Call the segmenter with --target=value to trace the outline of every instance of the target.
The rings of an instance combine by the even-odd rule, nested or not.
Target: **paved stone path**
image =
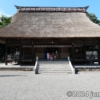
[[[79,73],[76,75],[70,74],[66,75],[62,75],[58,74],[59,75],[53,75],[49,74],[47,75],[43,74],[35,75],[33,71],[28,72],[20,71],[0,71],[0,100],[99,100],[100,98],[100,97],[98,97],[88,98],[91,96],[85,97],[68,97],[67,94],[68,91],[89,91],[87,92],[91,93],[91,91],[96,92],[100,92],[100,72],[83,72]],[[71,95],[69,94],[68,94],[69,96]]]

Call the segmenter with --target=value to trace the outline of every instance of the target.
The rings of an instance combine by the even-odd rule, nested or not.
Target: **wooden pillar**
[[[75,62],[74,55],[74,42],[72,42],[72,62],[73,66],[75,63],[74,60]]]
[[[33,41],[32,43],[32,65],[34,65],[34,56],[33,51],[34,53],[33,46]]]
[[[21,64],[22,58],[21,60],[22,56],[22,45],[20,40],[20,50],[19,61],[20,66]]]
[[[32,65],[35,65],[35,58],[36,60],[35,55],[34,44],[32,40]]]
[[[100,42],[98,40],[98,62],[100,65]]]
[[[84,63],[86,66],[86,42],[84,42],[84,56],[85,60]]]
[[[6,43],[5,52],[5,65],[7,65],[7,41],[6,39]]]

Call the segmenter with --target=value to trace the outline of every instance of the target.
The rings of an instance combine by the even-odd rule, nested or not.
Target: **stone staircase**
[[[51,73],[56,74],[72,74],[72,71],[67,61],[39,61],[39,65],[38,72],[40,74],[51,74],[49,73],[53,74]]]

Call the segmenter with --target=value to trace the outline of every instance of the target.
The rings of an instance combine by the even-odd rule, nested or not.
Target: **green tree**
[[[7,17],[3,15],[3,16],[0,17],[0,28],[1,28],[9,24],[10,22],[11,24],[11,17]]]
[[[100,19],[99,21],[95,14],[87,12],[87,13],[91,20],[92,21],[97,24],[100,25]]]
[[[1,28],[11,23],[11,17],[7,17],[3,15],[3,16],[0,17],[0,28]],[[0,43],[0,62],[2,62],[2,59],[1,58],[4,57],[5,51],[5,44],[2,44]]]

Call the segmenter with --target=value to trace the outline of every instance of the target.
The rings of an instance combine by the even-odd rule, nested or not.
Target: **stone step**
[[[53,69],[49,68],[48,69],[46,68],[41,68],[38,70],[72,70],[70,69],[55,69],[51,68]]]
[[[58,66],[69,66],[69,64],[38,64],[41,66],[51,66],[49,65],[53,66],[55,65]]]
[[[53,63],[45,64],[43,64],[39,63],[39,65],[56,65],[54,64],[59,65],[65,64],[63,65],[69,65],[67,64],[62,63],[62,64],[57,63],[53,64],[55,63],[51,64]]]
[[[59,66],[68,66],[70,65],[60,64],[62,65],[58,64],[39,64],[39,66],[56,66],[54,65]]]
[[[68,64],[68,62],[59,62],[61,61],[57,62],[50,61],[48,62],[40,62],[39,60],[39,63],[44,64],[42,63],[47,64],[51,63],[54,64],[59,64],[57,63],[62,64],[63,63],[64,64]]]
[[[64,66],[70,66],[68,65],[60,64],[62,65],[58,64],[59,65],[55,64],[42,64],[44,65],[40,64],[38,65],[41,66],[57,66],[58,67],[59,66],[64,67],[62,66],[66,67]]]
[[[50,75],[59,74],[63,74],[61,75],[66,74],[73,74],[71,73],[38,73],[41,74],[52,74]]]
[[[46,71],[46,72],[41,73],[43,72],[39,72],[39,74],[49,73],[56,74],[72,74],[72,72],[51,72],[53,71],[49,72]]]
[[[50,70],[48,69],[45,70],[39,69],[39,71],[73,71],[69,69],[70,70],[64,69],[66,70],[63,70],[51,69]]]
[[[70,69],[70,67],[53,67],[55,66],[51,67],[53,66],[49,67],[45,67],[41,66],[43,67],[39,66],[39,68],[49,68],[47,69],[52,68],[56,68],[61,69],[59,68],[63,69],[67,69],[65,68]]]
[[[72,71],[42,71],[44,72],[40,71],[39,70],[39,74],[48,73],[63,73],[61,74],[66,73],[68,73],[72,74]]]
[[[68,63],[68,61],[38,61],[41,63],[52,63],[50,62],[55,63]]]
[[[38,70],[72,70],[70,69],[59,69],[55,68],[57,69],[53,68],[41,68]]]
[[[69,64],[67,63],[59,63],[61,62],[53,63],[54,62],[48,63],[40,63],[39,61],[39,64]]]
[[[51,74],[49,73],[54,74],[72,74],[72,71],[67,61],[44,61],[42,62],[43,61],[39,62],[39,69],[38,70],[39,74]]]
[[[70,68],[54,68],[48,67],[50,68],[38,68],[41,69],[62,69],[60,70],[65,69],[72,69]]]
[[[38,68],[41,69],[62,69],[60,70],[65,69],[72,69],[70,68]]]
[[[50,69],[46,70],[41,70],[41,69],[38,71],[72,71],[70,70],[65,70],[67,69],[64,70],[60,70],[52,69],[48,70]]]
[[[39,72],[73,72],[70,70],[39,70]]]
[[[38,65],[41,66],[49,66],[62,67],[66,67],[70,65],[66,64],[68,65],[62,64],[42,64],[44,65],[40,64]]]

